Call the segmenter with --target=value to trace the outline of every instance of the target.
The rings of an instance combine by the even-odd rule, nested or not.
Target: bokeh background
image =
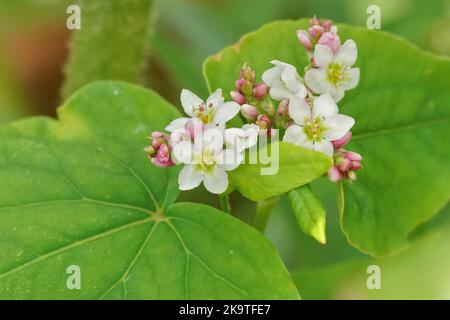
[[[151,50],[147,65],[144,83],[158,92],[177,106],[180,88],[188,88],[202,96],[208,94],[201,70],[201,64],[206,57],[237,41],[241,35],[256,29],[268,22],[281,19],[296,19],[315,15],[354,25],[365,25],[367,17],[366,8],[372,4],[380,5],[382,29],[406,38],[425,50],[444,55],[450,55],[450,0],[263,0],[155,0],[152,34],[148,41]],[[365,299],[450,299],[450,208],[445,208],[431,221],[418,228],[411,236],[411,248],[399,255],[379,260],[369,257],[350,246],[339,228],[339,219],[335,202],[336,187],[326,181],[319,181],[312,186],[327,206],[327,246],[320,245],[300,232],[287,199],[282,199],[271,216],[266,234],[279,251],[288,269],[292,271],[303,298],[346,299],[350,298]],[[73,0],[16,0],[0,2],[0,124],[32,115],[55,115],[55,110],[61,103],[61,88],[64,80],[63,71],[69,52],[70,31],[65,27],[67,6],[77,2]],[[366,286],[366,267],[372,264],[380,265],[382,272],[382,290],[368,290]],[[239,219],[249,220],[253,204],[233,193],[232,202]],[[216,205],[215,198],[205,198],[202,190],[181,194],[181,200],[205,202]]]

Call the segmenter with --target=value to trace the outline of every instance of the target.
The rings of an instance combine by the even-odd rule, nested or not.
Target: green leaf
[[[350,243],[362,251],[378,257],[396,253],[406,248],[408,235],[416,227],[436,214],[448,201],[450,193],[450,151],[447,140],[450,133],[450,77],[450,59],[423,52],[402,39],[381,31],[339,25],[340,40],[355,39],[359,53],[357,64],[361,71],[360,86],[348,92],[339,105],[342,113],[352,116],[356,121],[353,140],[347,148],[362,153],[364,169],[359,172],[359,180],[352,184],[345,183],[339,195],[339,205],[341,212],[342,228]],[[255,32],[243,37],[237,45],[227,48],[204,62],[204,73],[210,89],[221,87],[227,92],[233,89],[234,81],[243,62],[248,60],[259,76],[269,67],[271,59],[278,59],[295,65],[301,74],[307,63],[306,53],[296,38],[295,31],[308,25],[307,20],[274,22]]]
[[[280,195],[286,192],[308,183],[320,177],[329,169],[332,164],[332,159],[324,154],[283,142],[272,142],[269,152],[266,146],[258,151],[254,150],[250,151],[250,159],[255,158],[257,152],[259,160],[257,164],[246,163],[241,165],[236,169],[229,172],[230,180],[233,186],[239,190],[244,196],[253,201],[259,201]],[[270,163],[262,164],[269,160],[270,158]],[[270,155],[267,159],[265,155]]]
[[[118,0],[114,1],[92,0],[81,0],[79,5],[81,12],[81,30],[75,30],[71,44],[70,56],[65,70],[66,80],[63,89],[63,96],[67,98],[78,89],[87,83],[98,80],[119,80],[139,83],[148,57],[153,0]]]
[[[142,149],[148,142],[147,136],[151,130],[160,130],[171,120],[180,115],[176,110],[156,94],[142,88],[118,82],[99,82],[85,87],[75,94],[59,111],[59,120],[44,118],[33,118],[0,127],[0,253],[0,299],[215,299],[297,299],[298,293],[276,251],[260,233],[229,215],[205,205],[184,203],[173,204],[178,194],[177,179],[178,168],[165,169],[151,166]],[[65,284],[71,275],[65,271],[72,265],[80,266],[81,275],[81,290],[69,290]]]
[[[320,200],[316,196],[309,185],[306,185],[291,191],[290,191],[288,195],[294,212],[298,222],[299,226],[303,232],[311,236],[319,242],[325,245],[326,241],[326,235],[325,231],[326,227],[326,212]]]

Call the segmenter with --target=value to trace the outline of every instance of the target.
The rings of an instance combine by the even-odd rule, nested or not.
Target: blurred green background
[[[450,55],[450,0],[330,0],[162,0],[155,3],[152,36],[148,39],[151,51],[144,82],[177,106],[180,88],[187,88],[205,97],[208,93],[202,75],[201,64],[206,57],[237,41],[241,35],[256,29],[268,22],[281,19],[296,19],[315,15],[354,25],[365,25],[367,17],[366,8],[373,3],[381,7],[381,28],[408,39],[425,50],[444,55]],[[339,228],[339,219],[335,203],[335,186],[325,181],[317,181],[313,187],[327,207],[327,246],[320,245],[300,232],[287,199],[283,198],[272,214],[266,234],[279,251],[288,269],[292,271],[304,298],[375,298],[450,299],[450,209],[446,208],[435,218],[415,231],[411,238],[412,247],[399,256],[377,260],[361,253],[349,245]],[[0,124],[31,115],[43,114],[54,116],[56,108],[61,102],[60,93],[63,80],[63,68],[68,56],[68,45],[71,35],[65,26],[67,5],[77,2],[66,0],[17,0],[0,2]],[[380,264],[382,272],[382,290],[368,290],[365,285],[366,269],[369,264]],[[233,206],[240,219],[249,220],[253,204],[233,193]],[[181,194],[181,200],[205,202],[216,205],[215,198],[205,198],[202,190]]]

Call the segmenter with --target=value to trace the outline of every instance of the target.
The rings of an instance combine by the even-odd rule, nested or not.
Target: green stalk
[[[73,36],[70,46],[70,55],[65,70],[66,77],[61,96],[65,99],[82,86],[90,82],[98,80],[107,80],[111,79],[139,83],[148,58],[151,27],[151,19],[153,15],[153,0],[116,0],[112,1],[102,0],[80,0],[79,4],[81,12],[81,29],[73,31]]]
[[[253,227],[262,232],[264,231],[267,225],[267,223],[273,208],[275,207],[278,202],[280,198],[278,195],[277,197],[273,197],[268,199],[257,202],[256,210],[252,221],[251,224]]]
[[[225,212],[231,214],[231,206],[229,196],[228,194],[224,195],[219,195],[219,201],[220,209]]]

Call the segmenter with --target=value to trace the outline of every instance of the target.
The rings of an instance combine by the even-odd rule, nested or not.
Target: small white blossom
[[[223,125],[234,117],[240,110],[240,105],[235,102],[224,102],[221,89],[218,89],[208,97],[206,103],[196,95],[187,89],[183,89],[180,97],[183,108],[187,115],[191,117],[200,119],[205,124],[210,124]],[[175,130],[184,128],[186,124],[191,118],[183,117],[173,120],[165,129],[171,133]]]
[[[345,115],[338,114],[338,108],[330,94],[324,94],[314,99],[312,108],[304,102],[300,107],[290,108],[289,113],[290,117],[294,120],[295,124],[288,127],[284,136],[283,141],[295,144],[305,148],[317,151],[322,152],[331,157],[333,154],[333,146],[332,141],[342,138],[350,129],[354,124],[354,119]]]
[[[280,101],[284,99],[290,99],[290,105],[298,105],[302,103],[307,94],[307,90],[302,79],[299,75],[295,67],[289,64],[275,60],[270,62],[276,66],[265,71],[262,76],[263,81],[270,87],[269,93],[272,98]]]
[[[198,187],[202,182],[208,191],[215,194],[220,194],[226,191],[228,187],[228,176],[227,172],[236,169],[244,159],[243,151],[256,143],[253,132],[253,127],[244,129],[226,129],[220,128],[215,125],[209,124],[204,126],[202,132],[196,134],[191,141],[183,140],[177,143],[173,148],[173,155],[177,162],[185,165],[178,176],[179,190],[189,190]]]
[[[357,60],[357,46],[353,40],[347,40],[339,49],[335,54],[328,46],[319,44],[315,45],[314,58],[314,63],[319,68],[313,68],[308,70],[305,75],[305,81],[307,85],[314,93],[319,94],[330,93],[334,100],[338,102],[344,97],[345,91],[355,88],[359,82],[360,72],[359,68],[351,68]]]

